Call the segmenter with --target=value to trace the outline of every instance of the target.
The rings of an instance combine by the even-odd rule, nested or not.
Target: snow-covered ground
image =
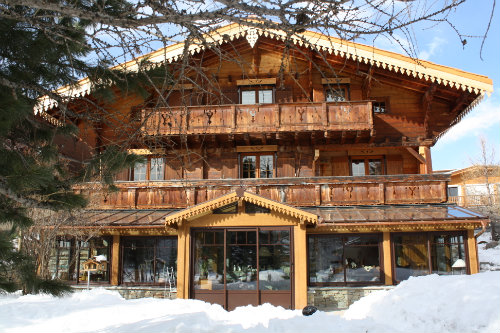
[[[228,313],[219,306],[193,300],[170,300],[152,299],[124,300],[115,292],[97,289],[75,293],[63,298],[56,298],[46,295],[36,295],[20,296],[16,294],[0,296],[0,332],[285,332],[429,332],[500,332],[500,271],[488,271],[469,276],[442,276],[432,275],[409,279],[391,290],[375,292],[361,299],[344,312],[317,312],[311,316],[303,317],[300,310],[292,311],[266,304],[258,307],[242,307]],[[485,251],[483,243],[479,248],[480,261],[492,263],[487,267],[500,268],[500,246]]]

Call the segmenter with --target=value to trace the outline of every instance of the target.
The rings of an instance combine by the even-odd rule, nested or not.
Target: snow
[[[344,312],[318,312],[305,318],[299,310],[287,310],[267,304],[256,307],[246,306],[227,313],[220,305],[213,305],[195,300],[169,300],[148,298],[125,301],[117,292],[99,288],[80,292],[61,298],[44,295],[32,295],[22,296],[18,293],[0,295],[0,332],[233,332],[406,332],[500,332],[500,246],[485,250],[485,244],[479,244],[480,262],[490,262],[488,267],[495,270],[472,275],[441,276],[431,275],[411,278],[392,289],[376,291],[353,304]],[[483,240],[489,241],[488,235],[483,235]]]
[[[267,304],[256,307],[251,306],[241,307],[229,313],[220,306],[193,300],[168,300],[147,298],[134,300],[124,300],[117,292],[100,289],[78,292],[64,298],[56,298],[46,295],[33,295],[21,296],[17,294],[4,295],[0,297],[0,332],[7,332],[286,332],[474,332],[500,332],[500,272],[484,272],[475,275],[439,276],[433,275],[411,278],[393,289],[377,291],[361,299],[344,312],[316,312],[313,316],[303,317],[300,310],[287,310]]]
[[[481,264],[481,270],[500,270],[500,244],[495,247],[490,248],[486,249],[487,244],[491,239],[491,233],[487,232],[478,237],[478,243],[483,242],[487,242],[482,244],[478,244],[478,250],[479,260]]]

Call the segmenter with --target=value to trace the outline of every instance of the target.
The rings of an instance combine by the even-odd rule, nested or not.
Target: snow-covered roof
[[[251,25],[243,25],[235,22],[217,29],[205,35],[203,40],[194,41],[188,47],[189,54],[193,55],[203,51],[208,48],[226,43],[242,37],[246,38],[252,48],[260,36],[263,36],[277,40],[285,40],[289,38],[294,44],[321,51],[355,61],[368,64],[410,77],[422,79],[442,85],[477,94],[480,96],[468,107],[471,108],[477,104],[484,94],[490,94],[493,90],[492,80],[485,76],[472,73],[422,60],[415,59],[396,53],[357,43],[346,41],[335,37],[331,37],[317,32],[310,31],[290,36],[284,30],[266,29]],[[137,71],[141,63],[145,60],[151,65],[175,62],[183,57],[185,45],[183,41],[114,66],[113,68],[133,72]],[[70,98],[87,96],[91,91],[93,85],[87,77],[74,84],[62,87],[56,90],[56,93],[63,97]],[[44,112],[57,106],[58,102],[48,96],[43,96],[35,109],[35,113]]]

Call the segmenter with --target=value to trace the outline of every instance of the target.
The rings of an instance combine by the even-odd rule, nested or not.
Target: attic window
[[[217,208],[213,210],[213,214],[237,214],[238,212],[238,204],[239,203],[235,202],[219,208]]]
[[[373,113],[379,114],[386,113],[386,111],[387,111],[385,102],[374,102],[373,101],[372,106]]]
[[[245,213],[249,214],[264,213],[270,213],[270,209],[268,208],[262,207],[258,205],[247,202],[245,204]]]

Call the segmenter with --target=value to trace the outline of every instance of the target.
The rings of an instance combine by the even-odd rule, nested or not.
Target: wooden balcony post
[[[177,298],[186,299],[189,297],[189,292],[188,294],[189,286],[189,233],[189,228],[185,225],[180,224],[178,231],[178,247],[177,270]]]
[[[474,236],[474,230],[472,229],[468,229],[467,232],[467,242],[469,265],[470,274],[474,274],[479,272],[479,265],[478,260],[477,245],[476,240]]]
[[[431,174],[432,172],[432,165],[431,152],[429,147],[425,146],[420,146],[419,149],[419,154],[425,159],[425,163],[420,164],[420,173],[423,174]]]
[[[383,235],[383,257],[384,277],[384,281],[385,285],[392,285],[393,283],[392,261],[391,250],[391,241],[390,232],[384,230]]]
[[[120,235],[113,235],[112,245],[112,249],[111,256],[112,254],[111,263],[111,285],[116,286],[119,284],[119,269],[120,247]]]

